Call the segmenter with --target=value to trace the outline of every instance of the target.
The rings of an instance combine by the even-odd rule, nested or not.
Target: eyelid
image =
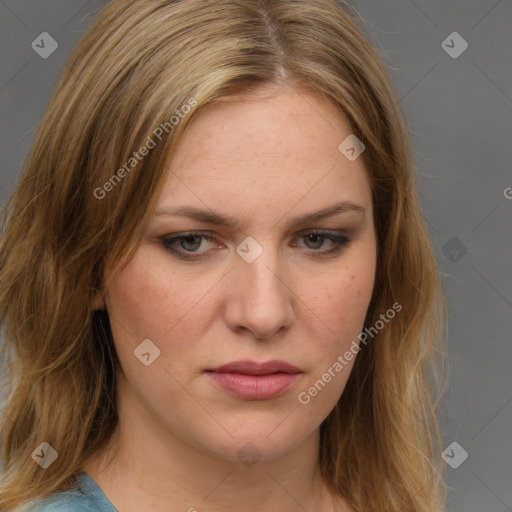
[[[304,229],[297,232],[293,235],[293,238],[304,236],[308,234],[330,235],[335,236],[339,236],[346,235],[346,237],[351,230],[319,228],[311,228],[307,229]],[[207,238],[216,240],[218,236],[215,232],[208,230],[189,230],[191,231],[186,231],[171,233],[163,236],[162,239],[175,239],[184,238],[190,236],[203,236]]]

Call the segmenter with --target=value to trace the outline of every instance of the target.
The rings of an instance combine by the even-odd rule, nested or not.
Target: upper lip
[[[264,362],[260,362],[249,360],[241,360],[228,363],[212,369],[206,370],[221,373],[236,373],[250,375],[263,375],[277,373],[302,373],[300,369],[293,365],[284,361],[278,360],[273,360]]]

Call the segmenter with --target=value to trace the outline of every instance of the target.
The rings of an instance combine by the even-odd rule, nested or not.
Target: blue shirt
[[[77,475],[78,481],[78,486],[66,491],[32,501],[17,511],[20,512],[118,512],[93,479],[86,472],[82,472]]]

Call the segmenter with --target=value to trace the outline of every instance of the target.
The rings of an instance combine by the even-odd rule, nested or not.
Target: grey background
[[[404,104],[413,139],[420,176],[420,193],[432,240],[441,267],[449,305],[447,335],[450,358],[451,381],[439,414],[445,447],[456,440],[468,453],[468,458],[456,469],[448,467],[450,491],[449,511],[500,512],[512,510],[512,376],[509,368],[511,363],[512,251],[512,188],[512,0],[506,0],[414,0],[357,1],[352,2],[387,66]],[[2,205],[14,187],[17,177],[58,76],[71,50],[105,1],[99,0],[1,0],[0,5],[0,153],[1,157],[0,200]],[[49,32],[58,43],[58,49],[46,59],[41,58],[30,45],[42,32]],[[468,42],[468,48],[457,59],[449,56],[440,44],[453,32],[457,32]],[[450,456],[459,456],[456,449]]]

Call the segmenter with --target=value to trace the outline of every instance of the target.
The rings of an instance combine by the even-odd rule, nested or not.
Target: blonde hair
[[[0,249],[0,320],[5,334],[2,349],[7,395],[1,422],[3,473],[0,483],[0,508],[9,510],[29,500],[70,488],[84,459],[103,448],[116,429],[116,373],[119,369],[107,317],[93,310],[93,298],[108,287],[105,275],[113,279],[137,248],[163,182],[165,165],[190,121],[207,106],[265,88],[272,90],[283,85],[315,92],[344,112],[353,133],[366,145],[362,157],[371,183],[378,244],[378,261],[374,292],[364,326],[374,325],[391,304],[398,302],[403,308],[360,352],[340,401],[321,426],[320,466],[332,493],[345,499],[359,512],[396,511],[434,512],[444,505],[445,489],[440,438],[436,416],[436,401],[442,392],[444,347],[442,337],[445,301],[416,191],[415,166],[404,112],[389,75],[364,30],[356,25],[348,5],[340,6],[333,0],[215,0],[113,0],[99,13],[68,61],[45,114],[8,209]],[[43,471],[30,455],[44,441],[58,451],[58,458]],[[156,145],[134,164],[133,157],[151,138]],[[157,142],[157,128],[166,132]]]

